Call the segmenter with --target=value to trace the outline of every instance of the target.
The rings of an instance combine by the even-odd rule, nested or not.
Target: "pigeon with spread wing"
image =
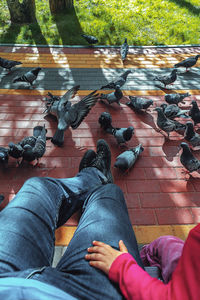
[[[88,114],[91,109],[97,102],[99,96],[96,92],[96,90],[92,92],[77,103],[73,104],[70,101],[76,94],[80,87],[79,85],[73,87],[69,90],[58,100],[52,100],[52,105],[50,99],[46,103],[46,108],[45,112],[52,114],[56,116],[58,120],[58,126],[56,131],[51,141],[58,146],[62,146],[64,142],[64,134],[65,130],[71,126],[72,129],[76,129],[80,125],[83,120]]]

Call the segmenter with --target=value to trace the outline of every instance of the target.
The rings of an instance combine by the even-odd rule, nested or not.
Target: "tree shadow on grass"
[[[15,44],[17,40],[17,38],[19,34],[23,35],[23,39],[26,40],[26,44],[33,44],[34,41],[35,43],[36,44],[49,46],[47,41],[42,33],[42,32],[35,15],[34,19],[36,20],[32,23],[28,24],[29,23],[23,24],[16,24],[11,22],[9,27],[8,27],[0,38],[0,43],[4,43]]]
[[[63,45],[83,44],[85,40],[81,37],[81,33],[83,33],[78,19],[76,15],[76,13],[74,7],[72,7],[72,8],[64,10],[63,13],[54,15],[54,20],[56,24]],[[78,32],[78,35],[74,36],[74,32]]]
[[[200,13],[200,8],[195,6],[189,2],[184,0],[171,0],[169,1],[173,2],[182,8],[186,8],[187,9],[192,13],[196,15],[199,15]]]
[[[20,26],[12,23],[10,23],[10,25],[8,29],[3,34],[0,38],[0,43],[10,43],[14,44],[20,32]]]

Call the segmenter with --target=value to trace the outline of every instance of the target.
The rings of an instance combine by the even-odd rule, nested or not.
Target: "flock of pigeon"
[[[45,125],[41,126],[37,126],[33,128],[33,135],[24,138],[16,144],[10,142],[7,147],[0,147],[0,160],[4,166],[7,165],[9,156],[14,157],[20,165],[24,160],[29,162],[40,159],[44,155],[46,148],[46,140],[50,138],[52,143],[58,146],[62,146],[64,142],[64,133],[70,127],[75,130],[88,114],[98,100],[102,102],[106,101],[109,105],[118,104],[120,107],[120,101],[124,95],[121,88],[125,83],[128,76],[132,71],[128,70],[113,81],[101,87],[99,90],[106,89],[111,89],[115,91],[107,94],[98,93],[97,90],[93,91],[78,102],[73,105],[71,101],[75,96],[81,87],[77,85],[68,90],[62,97],[55,96],[49,92],[47,97],[44,99],[45,107],[44,113],[56,116],[57,120],[57,128],[55,133],[52,138],[46,136],[47,131]],[[192,107],[188,110],[184,110],[179,107],[179,103],[184,103],[184,98],[191,96],[187,93],[176,93],[174,94],[166,94],[164,98],[166,103],[164,103],[154,109],[157,113],[157,125],[160,130],[165,132],[168,139],[171,131],[175,131],[184,134],[184,139],[192,146],[193,150],[197,149],[200,145],[200,135],[196,132],[194,128],[200,121],[200,111],[195,100],[191,101]],[[130,140],[134,134],[134,129],[132,125],[127,128],[120,128],[113,126],[111,114],[107,112],[103,112],[99,117],[98,122],[103,130],[114,137],[118,145],[126,145],[126,142]],[[134,164],[140,154],[144,149],[141,144],[133,148],[129,149],[121,153],[116,159],[114,166],[123,171],[128,171]],[[154,80],[161,82],[165,87],[174,82],[177,78],[177,68],[184,67],[187,72],[189,68],[195,65],[200,55],[196,55],[188,58],[175,65],[173,71],[168,75],[155,77]],[[189,173],[200,169],[200,161],[194,157],[190,148],[186,142],[182,142],[180,145],[182,149],[180,160]],[[129,96],[129,101],[125,104],[136,112],[146,111],[154,104],[153,100],[141,97]],[[41,68],[38,67],[31,70],[19,77],[15,78],[13,82],[25,82],[33,86],[33,82],[36,80]],[[15,66],[21,64],[21,62],[0,58],[0,66],[10,71]],[[129,47],[126,38],[120,50],[122,62],[126,59]],[[94,36],[82,35],[91,45],[98,42]],[[178,118],[191,119],[184,124],[174,119]]]

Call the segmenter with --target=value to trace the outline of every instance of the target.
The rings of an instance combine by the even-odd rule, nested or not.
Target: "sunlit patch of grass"
[[[83,32],[97,37],[100,45],[120,45],[126,36],[130,45],[163,45],[200,44],[200,29],[199,25],[200,9],[200,5],[199,0],[126,0],[74,0],[74,9],[62,13],[54,17],[51,14],[48,0],[36,0],[36,15],[37,23],[29,25],[27,24],[17,25],[10,27],[9,14],[5,0],[1,0],[0,5],[0,42],[5,43],[44,44],[87,45],[87,42],[80,36]]]

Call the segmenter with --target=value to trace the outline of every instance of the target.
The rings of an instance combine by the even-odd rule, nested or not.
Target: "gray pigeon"
[[[20,160],[18,159],[22,158],[22,157],[24,150],[23,148],[19,143],[15,144],[12,142],[10,142],[8,146],[9,148],[9,152],[8,150],[9,156],[10,156],[17,159],[17,163],[19,166]]]
[[[129,96],[130,101],[125,104],[129,106],[129,107],[134,109],[138,111],[145,110],[147,110],[152,104],[153,106],[153,100],[139,97],[133,96]]]
[[[45,125],[43,126],[38,126],[34,127],[33,134],[34,139],[35,137],[35,141],[36,142],[32,143],[34,140],[33,138],[31,142],[31,139],[27,140],[26,144],[25,145],[24,140],[20,143],[24,145],[23,146],[24,151],[22,155],[23,159],[30,162],[35,160],[36,158],[37,160],[37,165],[39,161],[39,160],[44,154],[46,150],[46,134],[47,130],[45,129]]]
[[[193,123],[188,121],[187,123],[186,121],[186,128],[184,136],[185,140],[186,140],[194,147],[200,146],[200,135],[196,132],[195,132]]]
[[[195,124],[200,123],[200,111],[196,101],[194,99],[191,103],[192,105],[192,107],[189,112],[189,115],[194,122],[194,125],[197,125]]]
[[[88,114],[91,109],[96,103],[100,95],[96,94],[96,90],[92,92],[77,103],[71,105],[70,99],[75,96],[80,87],[81,86],[75,86],[69,90],[61,97],[59,101],[53,101],[51,106],[49,103],[46,108],[47,108],[46,112],[52,114],[56,116],[58,120],[58,126],[56,131],[51,141],[55,144],[59,146],[63,145],[64,141],[64,134],[65,130],[71,126],[72,129],[76,129],[80,125],[83,120]]]
[[[169,104],[175,104],[177,105],[182,102],[183,103],[184,103],[183,100],[185,98],[191,96],[189,93],[177,93],[173,94],[166,94],[165,97],[165,101]]]
[[[8,69],[6,70],[11,71],[11,69],[17,65],[23,64],[21,63],[23,62],[16,61],[5,59],[0,57],[0,66],[3,68]]]
[[[126,58],[128,53],[129,47],[128,43],[127,42],[127,38],[125,38],[125,40],[123,44],[121,45],[120,52],[122,61],[124,61]]]
[[[9,149],[4,147],[0,147],[0,161],[3,167],[7,167],[9,157],[8,153]]]
[[[112,129],[113,128],[112,125],[112,118],[109,112],[102,112],[98,120],[99,123],[102,129],[103,128],[104,130],[108,130],[106,129],[110,128]]]
[[[114,167],[118,168],[123,171],[128,171],[135,163],[137,159],[140,154],[141,153],[142,153],[144,149],[140,143],[137,147],[129,149],[130,150],[125,151],[119,155],[116,159],[116,161],[114,165]]]
[[[182,154],[181,152],[180,160],[182,164],[188,171],[190,173],[194,171],[197,171],[200,167],[200,161],[196,158],[195,158],[190,149],[187,143],[182,142],[180,145],[182,149]]]
[[[36,68],[35,68],[27,72],[23,75],[19,77],[14,79],[13,82],[13,83],[20,82],[24,82],[29,83],[32,87],[33,85],[33,80],[34,82],[37,78],[38,74],[41,69],[40,67]]]
[[[106,89],[104,88],[112,89],[116,89],[116,86],[122,87],[125,83],[129,74],[133,72],[130,70],[128,70],[126,71],[121,75],[113,81],[108,83],[107,85],[101,87],[101,89]]]
[[[200,57],[200,55],[195,55],[197,56],[193,56],[186,59],[174,65],[175,68],[183,67],[187,68],[186,69],[187,72],[189,67],[190,68],[194,66],[197,62],[199,57]]]
[[[129,128],[113,128],[110,130],[109,128],[106,130],[107,132],[112,134],[115,138],[117,142],[119,145],[124,144],[131,139],[134,133],[134,128],[131,126],[127,127]]]
[[[188,111],[190,110],[183,110],[179,108],[176,104],[172,104],[168,105],[164,103],[159,106],[162,108],[162,109],[166,117],[170,119],[179,118],[190,118],[186,113],[190,112]]]
[[[173,69],[171,73],[168,75],[163,75],[165,76],[159,75],[161,76],[157,76],[153,79],[156,81],[159,81],[164,84],[165,88],[166,86],[167,85],[172,84],[176,81],[177,77],[177,69]]]
[[[91,35],[81,34],[81,35],[90,45],[98,43],[98,39],[95,37]]]
[[[173,131],[185,131],[186,126],[185,125],[177,121],[168,119],[164,114],[162,109],[161,107],[157,107],[153,110],[157,111],[158,116],[157,117],[157,125],[159,128],[167,133],[169,139],[169,133]]]
[[[107,100],[108,104],[117,103],[119,105],[120,105],[120,101],[123,96],[123,94],[121,90],[119,85],[117,85],[115,91],[111,93],[107,94],[101,94],[100,96],[100,100]]]

